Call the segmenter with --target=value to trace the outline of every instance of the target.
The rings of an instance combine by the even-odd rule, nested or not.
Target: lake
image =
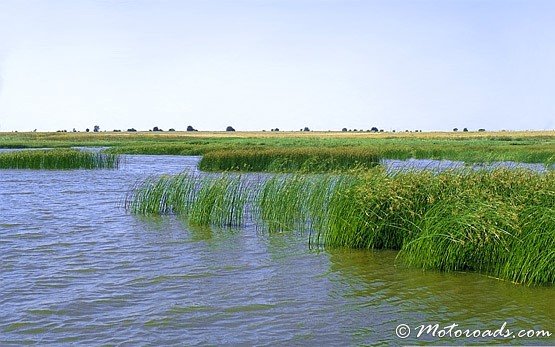
[[[152,174],[195,172],[199,157],[126,155],[120,170],[82,170],[58,171],[0,170],[0,345],[44,344],[117,345],[310,345],[417,344],[425,341],[443,344],[491,343],[554,345],[555,337],[514,338],[496,339],[488,337],[472,338],[424,335],[416,337],[420,325],[437,324],[442,328],[456,323],[461,330],[497,330],[503,325],[515,333],[522,329],[555,331],[555,290],[551,287],[526,287],[471,273],[444,273],[406,268],[396,261],[394,251],[326,250],[310,248],[307,236],[300,233],[267,233],[249,223],[239,230],[222,230],[214,228],[193,228],[175,217],[141,217],[128,214],[122,206],[126,195],[138,181]],[[405,340],[396,336],[396,329],[403,323],[413,330]]]

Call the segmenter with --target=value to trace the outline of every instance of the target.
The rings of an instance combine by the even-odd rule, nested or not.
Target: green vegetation
[[[173,176],[151,177],[137,187],[126,199],[126,208],[137,214],[168,214],[173,213],[185,217],[193,225],[208,225],[212,224],[224,227],[238,226],[242,225],[245,212],[245,204],[247,200],[247,192],[246,187],[240,176],[235,177],[227,176],[216,178],[208,176],[200,178],[183,174]]]
[[[472,162],[508,161],[555,164],[555,131],[537,132],[493,132],[399,133],[299,132],[228,132],[210,133],[189,131],[191,132],[176,132],[56,133],[0,133],[0,147],[9,148],[30,148],[86,146],[110,146],[109,152],[115,154],[148,154],[203,155],[216,151],[213,158],[226,156],[228,165],[218,164],[223,170],[237,170],[240,160],[244,159],[244,151],[257,152],[256,156],[269,156],[273,153],[280,156],[285,152],[295,153],[306,149],[308,151],[317,149],[323,153],[338,150],[349,150],[370,153],[380,158],[399,159],[415,158],[420,159],[445,159]],[[208,158],[203,165],[207,167],[215,166]],[[246,165],[258,166],[254,162]],[[239,170],[247,170],[242,165]],[[273,162],[276,158],[266,160]]]
[[[425,269],[436,269],[446,271],[476,271],[519,283],[534,284],[554,284],[555,270],[552,265],[555,261],[555,172],[539,173],[526,170],[460,171],[435,174],[428,172],[410,172],[387,174],[379,167],[354,174],[338,175],[327,174],[313,175],[277,175],[260,182],[248,182],[245,177],[228,175],[199,178],[183,175],[152,178],[139,186],[128,200],[128,208],[135,213],[178,214],[188,218],[191,223],[203,225],[234,226],[241,225],[248,216],[272,232],[300,230],[309,232],[309,240],[314,246],[341,247],[400,250],[399,257],[404,263]]]
[[[0,169],[50,169],[55,170],[78,169],[89,169],[118,168],[119,164],[119,157],[116,155],[68,149],[55,149],[51,150],[31,150],[13,151],[0,153]]]
[[[207,152],[203,157],[199,165],[200,169],[206,171],[234,171],[267,172],[322,172],[350,170],[354,168],[370,168],[379,164],[380,157],[370,149],[356,148],[307,148],[300,148],[253,150],[226,150]]]

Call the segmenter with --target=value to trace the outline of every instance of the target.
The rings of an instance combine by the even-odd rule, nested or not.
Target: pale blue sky
[[[455,127],[498,129],[555,129],[555,1],[523,0],[441,0],[431,1],[409,0],[358,1],[344,0],[200,0],[196,1],[20,0],[0,0],[0,131],[31,130],[83,129],[98,124],[104,130],[135,128],[145,130],[154,127],[184,129],[188,124],[202,130],[223,130],[229,124],[239,130],[259,130],[277,127],[284,130],[297,130],[305,126],[318,130],[349,128],[368,129],[374,126],[388,130],[395,129],[450,130]]]

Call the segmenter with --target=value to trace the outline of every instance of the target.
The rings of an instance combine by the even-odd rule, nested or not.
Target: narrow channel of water
[[[83,170],[59,171],[0,170],[0,345],[51,344],[207,345],[238,344],[255,345],[353,345],[383,343],[391,345],[414,344],[427,340],[443,344],[489,343],[554,345],[555,338],[476,339],[416,337],[416,327],[421,324],[458,325],[464,329],[498,330],[505,321],[512,331],[535,329],[555,332],[555,289],[551,287],[525,287],[475,274],[425,272],[400,266],[395,260],[396,253],[388,251],[314,250],[309,248],[306,235],[296,233],[266,234],[249,225],[239,230],[220,230],[212,228],[193,228],[173,217],[140,217],[129,215],[122,207],[125,196],[135,182],[151,174],[177,173],[184,170],[195,172],[198,158],[175,156],[126,156],[121,170]],[[395,331],[401,323],[413,329],[408,339],[397,338]]]

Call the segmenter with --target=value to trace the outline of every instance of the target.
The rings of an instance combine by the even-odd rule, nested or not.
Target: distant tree
[[[152,131],[156,132],[160,132],[163,131],[163,130],[156,126],[154,127],[153,127]]]
[[[89,132],[89,128],[86,128],[86,132],[88,133]]]
[[[280,131],[279,128],[276,128],[272,131],[279,132]]]
[[[342,132],[347,132],[347,128],[342,128]]]
[[[481,128],[477,131],[481,132],[485,132],[486,130],[482,128]]]
[[[385,131],[382,129],[380,129],[379,132],[382,133]]]
[[[377,132],[380,130],[376,127],[372,127],[371,130],[371,132]]]
[[[174,132],[175,132],[175,129],[173,128],[171,128],[167,131]]]
[[[188,125],[186,129],[186,131],[192,132],[190,131],[197,131],[190,125]]]
[[[130,128],[126,130],[129,132],[134,132],[138,131],[134,128]]]
[[[227,126],[226,131],[229,132],[233,132],[236,130],[231,126]]]
[[[304,127],[303,131],[308,132],[310,131],[309,127]]]
[[[73,128],[72,132],[75,132],[73,133],[77,132],[76,128]]]
[[[468,129],[465,127],[463,130],[463,132],[468,132]]]
[[[93,129],[93,132],[99,132],[100,131],[100,127],[97,125],[95,125]]]
[[[355,132],[359,131],[355,128],[355,129],[352,130]]]
[[[114,129],[113,132],[120,132],[122,131],[118,129]]]
[[[458,130],[458,128],[455,128],[454,127],[453,132],[457,132]]]
[[[392,130],[393,133],[397,132],[395,131],[397,130]]]

